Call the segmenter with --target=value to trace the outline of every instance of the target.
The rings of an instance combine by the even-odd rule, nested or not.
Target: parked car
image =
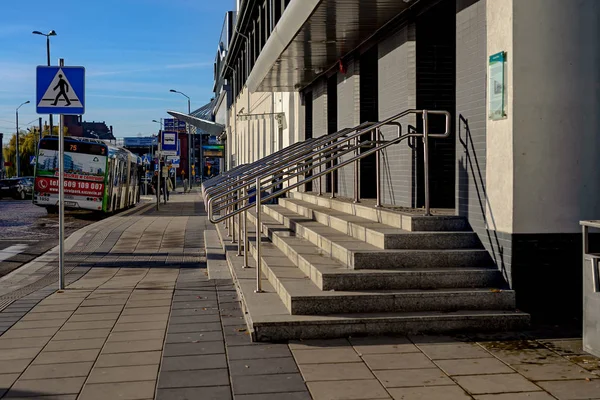
[[[32,194],[33,194],[34,182],[33,178],[29,177],[23,177],[19,178],[13,178],[0,180],[0,197],[11,197],[17,199],[25,200],[27,198],[31,198]]]

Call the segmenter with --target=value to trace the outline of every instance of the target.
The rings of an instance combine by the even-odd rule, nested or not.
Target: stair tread
[[[400,269],[371,269],[360,270],[350,269],[340,262],[323,253],[318,247],[305,239],[294,235],[285,235],[286,231],[278,230],[276,233],[282,241],[283,241],[291,247],[300,255],[308,261],[319,270],[323,274],[373,275],[397,274],[408,273],[440,273],[463,272],[496,270],[495,266],[483,267],[462,267],[432,268],[420,268],[416,267]],[[266,216],[270,221],[270,224],[278,225],[290,232],[291,231],[270,217]]]
[[[330,208],[313,204],[300,199],[288,198],[280,200],[298,205],[345,221],[384,235],[409,235],[413,236],[444,235],[472,235],[474,232],[464,231],[410,231],[392,226],[381,222],[376,222],[369,219],[350,214],[345,212]],[[303,217],[302,215],[298,214],[299,216]],[[288,210],[293,212],[293,211],[286,208]]]
[[[345,297],[368,296],[389,296],[393,297],[411,295],[433,295],[437,296],[446,294],[467,293],[481,294],[482,293],[492,293],[491,288],[457,288],[447,289],[443,288],[422,290],[418,289],[363,290],[351,291],[322,291],[282,252],[272,243],[267,242],[262,244],[262,259],[284,287],[291,297]],[[254,242],[252,239],[249,244],[254,247]],[[512,290],[503,290],[500,292],[512,292]]]
[[[267,280],[263,279],[263,293],[255,293],[254,290],[256,285],[254,268],[242,269],[243,259],[235,256],[237,251],[235,245],[226,245],[229,265],[236,282],[238,289],[247,310],[245,317],[251,330],[260,326],[274,326],[280,324],[284,326],[312,325],[345,324],[372,322],[391,322],[399,320],[436,320],[445,321],[458,319],[469,320],[479,318],[492,321],[501,318],[515,319],[525,324],[529,321],[529,315],[520,311],[494,310],[460,310],[448,312],[430,311],[414,312],[349,313],[321,315],[290,315],[274,288]],[[219,226],[220,231],[225,229]]]
[[[273,209],[288,218],[293,218],[296,224],[312,231],[335,244],[343,248],[353,252],[386,253],[420,253],[424,252],[431,253],[440,253],[457,252],[461,253],[474,252],[488,252],[484,249],[475,248],[461,249],[383,249],[350,236],[313,220],[311,220],[288,209],[277,205],[269,205],[268,207]],[[261,212],[261,218],[263,223],[271,224],[275,223],[282,226],[285,226],[264,212]],[[256,210],[251,211],[252,216],[256,216]],[[289,230],[290,234],[295,232]]]

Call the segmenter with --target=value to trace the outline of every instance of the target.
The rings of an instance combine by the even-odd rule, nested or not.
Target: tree
[[[35,169],[34,165],[30,165],[30,157],[36,155],[39,141],[39,128],[31,128],[26,131],[20,131],[19,134],[20,171],[21,176],[33,176]],[[11,167],[6,167],[6,173],[8,177],[16,176],[16,135],[12,135],[9,141],[8,145],[4,146],[3,151],[4,161],[13,163]],[[43,132],[43,136],[47,136],[49,133],[49,128],[47,125]],[[58,127],[53,127],[54,134],[58,136]],[[65,136],[67,133],[67,128],[65,127]]]

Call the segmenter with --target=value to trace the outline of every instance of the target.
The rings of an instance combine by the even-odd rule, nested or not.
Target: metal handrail
[[[380,171],[380,158],[381,151],[410,137],[421,137],[423,141],[425,188],[425,216],[430,214],[428,138],[447,138],[450,134],[451,114],[445,111],[409,109],[380,122],[367,123],[310,141],[304,142],[290,151],[282,153],[289,156],[283,158],[270,156],[268,162],[263,159],[230,172],[226,178],[214,181],[206,181],[202,188],[210,222],[216,223],[226,220],[233,244],[239,238],[238,255],[241,255],[242,229],[241,216],[243,212],[244,250],[244,267],[248,267],[248,253],[249,249],[247,223],[247,211],[256,207],[256,228],[257,292],[262,292],[261,275],[261,238],[262,234],[261,211],[263,203],[331,173],[333,185],[333,172],[350,164],[355,163],[355,202],[360,201],[358,163],[362,159],[376,153],[377,195],[377,206],[381,206]],[[410,131],[404,135],[397,120],[409,114],[421,115],[423,119],[423,133]],[[445,133],[429,134],[429,115],[445,115]],[[391,140],[381,140],[381,128],[387,125],[395,125],[398,129],[398,136]],[[345,160],[339,159],[352,152],[356,152],[354,156]],[[361,141],[361,136],[371,133],[370,140]],[[289,181],[303,175],[304,179],[294,183]],[[238,219],[239,236],[237,234],[235,220],[236,215]],[[263,190],[273,189],[271,194],[263,195]],[[216,218],[214,213],[226,210],[223,214]],[[286,182],[289,186],[274,189]],[[262,183],[266,177],[270,182]],[[323,192],[320,184],[319,193]],[[254,194],[255,200],[250,202]]]
[[[309,142],[313,139],[309,139],[308,141],[296,143],[253,163],[240,165],[236,167],[224,174],[223,174],[204,182],[202,186],[202,192],[204,196],[208,193],[212,193],[211,189],[214,189],[214,185],[230,180],[234,180],[243,174],[266,165],[272,160],[277,159],[295,151],[299,148],[305,146],[307,142]]]
[[[296,144],[300,146],[288,152],[298,157],[306,154],[305,160],[313,157],[312,151],[317,148],[323,143],[345,135],[370,125],[372,123],[362,123],[356,127],[343,129],[335,133],[325,136],[317,138],[312,138]],[[277,169],[278,164],[273,165],[271,164],[265,165],[265,160],[280,159],[282,158],[282,152],[294,146],[294,144],[278,152],[249,164],[247,169],[248,173],[244,178],[240,185],[245,186],[243,182],[254,179],[262,174],[268,174],[269,172]],[[213,188],[213,190],[209,192],[209,188],[204,191],[205,197],[209,197],[208,194],[215,194],[223,191],[222,187],[218,188]],[[242,178],[242,173],[237,175]],[[275,168],[266,169],[270,166]],[[235,190],[240,190],[236,186]]]
[[[300,154],[296,158],[282,161],[268,168],[264,168],[261,172],[255,173],[243,178],[240,182],[233,186],[221,186],[219,193],[215,196],[205,196],[210,221],[216,223],[232,216],[231,214],[227,214],[215,219],[214,212],[223,210],[226,207],[222,207],[217,210],[211,210],[211,206],[216,200],[224,197],[233,195],[243,188],[251,187],[256,176],[262,178],[274,175],[274,173],[287,169],[297,167],[305,168],[305,172],[309,172],[322,165],[326,162],[333,161],[346,154],[361,147],[367,146],[364,142],[360,145],[356,144],[349,151],[339,152],[339,142],[334,142],[321,148],[317,153]],[[450,126],[450,120],[449,113],[442,111],[415,110],[411,109],[395,115],[381,122],[360,124],[357,128],[369,126],[349,136],[341,138],[340,142],[349,142],[371,132],[383,126],[388,125],[398,119],[410,114],[442,114],[447,115],[446,122],[446,132],[443,134],[428,134],[428,137],[448,137]],[[328,159],[324,162],[319,163],[311,162],[306,163],[305,160],[310,160],[319,155],[319,153],[331,150],[337,151],[337,156]],[[330,135],[319,138],[322,139],[316,143],[312,143],[312,147],[335,140]],[[364,152],[351,160],[357,161],[373,153],[373,152],[366,153]],[[314,180],[307,176],[297,187]],[[415,133],[411,133],[402,137],[423,136],[422,134]],[[244,198],[238,198],[236,204],[253,196],[248,195]],[[338,169],[332,166],[324,171],[328,172],[332,172]],[[342,130],[337,134],[338,138],[347,133]],[[281,195],[290,189],[278,192],[277,195]],[[355,192],[355,201],[358,202],[358,196]],[[356,128],[349,130],[354,133]],[[262,200],[268,200],[273,197],[270,197]],[[297,172],[293,177],[299,176]],[[356,174],[354,180],[358,180]]]

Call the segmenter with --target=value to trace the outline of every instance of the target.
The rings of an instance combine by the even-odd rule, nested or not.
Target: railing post
[[[428,111],[424,109],[422,114],[423,122],[423,140],[424,162],[424,184],[425,206],[425,216],[431,216],[430,207],[430,197],[429,174],[428,146]]]
[[[335,172],[337,171],[333,169],[332,170],[330,174],[331,188],[331,199],[335,199],[336,195],[335,193],[336,191]],[[334,162],[332,159],[331,165],[334,166]]]
[[[255,293],[262,293],[261,270],[261,238],[262,234],[261,213],[261,186],[260,177],[256,177],[256,190],[255,194],[256,208],[256,251],[255,255],[256,261],[256,288]]]
[[[238,213],[237,218],[237,229],[238,247],[237,256],[242,256],[242,242],[243,238],[242,227],[242,213]],[[238,195],[238,199],[242,197],[242,191],[241,189],[237,191]],[[243,207],[243,203],[238,206],[239,207]]]
[[[380,170],[381,154],[381,150],[376,152],[376,203],[375,207],[382,207],[381,198],[381,181]],[[381,132],[379,128],[374,133],[376,139],[373,141],[376,147],[377,143],[380,138]]]
[[[237,231],[235,221],[236,223],[236,215],[234,214],[231,218],[230,217],[231,221],[232,237],[231,244],[235,244],[237,241]],[[235,201],[232,207],[232,212],[236,212],[239,208],[238,203],[239,196],[237,191],[235,191],[232,195]]]
[[[354,161],[354,203],[360,203],[360,197],[359,176],[360,171],[359,168],[359,161],[358,159]],[[354,140],[354,144],[356,148],[355,153],[356,156],[359,156],[360,152],[359,142],[359,137],[357,136]]]
[[[323,196],[322,181],[323,176],[321,174],[318,179],[318,196]],[[319,173],[321,173],[323,169],[323,164],[319,165]],[[319,156],[318,161],[320,164],[321,160],[321,152],[319,152]]]

